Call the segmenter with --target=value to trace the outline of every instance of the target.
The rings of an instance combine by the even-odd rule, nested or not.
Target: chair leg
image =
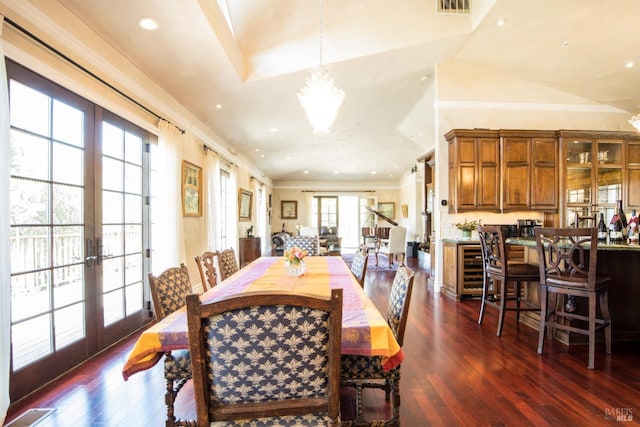
[[[611,320],[608,304],[608,291],[606,288],[600,295],[600,306],[603,320],[608,323],[607,324],[604,329],[605,339],[606,353],[611,355],[611,329],[612,331]]]
[[[547,316],[548,292],[546,286],[540,286],[540,301],[541,305],[540,314],[540,320],[539,333],[538,346],[537,353],[541,355],[543,354],[544,341],[545,337],[545,332]]]
[[[521,291],[521,283],[522,282],[518,281],[515,284],[515,295],[516,301],[515,299],[516,309],[516,326],[520,325],[519,324],[520,314],[520,309],[521,303],[520,299]]]
[[[497,331],[497,336],[501,336],[505,315],[506,309],[507,290],[508,284],[506,283],[501,283],[501,289],[500,308],[498,324]]]
[[[595,293],[591,292],[589,296],[588,319],[589,354],[588,369],[594,369],[595,353],[595,343],[596,321],[596,299]]]
[[[167,414],[166,427],[174,427],[176,424],[176,419],[174,413],[174,403],[176,395],[174,389],[172,380],[167,380],[166,383],[165,404],[167,407]]]
[[[484,313],[485,308],[486,304],[486,300],[488,295],[488,290],[489,278],[485,275],[484,274],[483,283],[483,289],[482,298],[479,317],[478,322],[479,325],[482,324]]]
[[[401,401],[400,394],[400,387],[399,383],[401,378],[399,377],[391,381],[392,392],[393,398],[393,417],[390,424],[393,425],[400,425],[400,405]]]

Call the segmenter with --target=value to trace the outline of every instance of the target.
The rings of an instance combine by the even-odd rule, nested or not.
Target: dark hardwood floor
[[[528,426],[586,426],[613,425],[618,415],[633,419],[625,425],[639,424],[640,416],[640,343],[613,344],[613,355],[605,355],[603,346],[597,346],[596,370],[588,371],[586,346],[570,349],[560,343],[547,341],[544,356],[537,355],[537,332],[524,325],[517,327],[512,313],[508,313],[502,336],[496,337],[496,311],[488,309],[482,326],[477,325],[478,301],[454,302],[433,293],[427,286],[428,271],[417,269],[416,259],[410,258],[407,266],[417,271],[404,346],[406,359],[402,366],[401,397],[401,419],[404,426],[455,425]],[[88,426],[163,426],[165,421],[164,384],[161,363],[147,371],[134,375],[126,382],[122,379],[121,370],[126,357],[135,340],[135,335],[105,352],[29,398],[10,407],[7,423],[30,408],[55,408],[54,412],[39,423],[37,427]],[[387,269],[385,258],[378,269],[371,255],[365,289],[382,312],[386,313],[387,296],[394,271]],[[390,407],[380,390],[365,390],[367,416],[374,418],[386,418]],[[195,412],[190,382],[179,394],[176,404],[176,414],[183,418],[194,418]],[[351,391],[343,390],[341,400],[343,419],[352,418],[354,410]]]

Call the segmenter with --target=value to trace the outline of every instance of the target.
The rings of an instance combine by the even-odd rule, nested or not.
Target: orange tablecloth
[[[342,354],[348,354],[370,356],[383,356],[384,369],[391,369],[400,364],[405,357],[385,319],[364,292],[341,257],[309,257],[305,259],[307,266],[306,273],[299,277],[288,276],[285,270],[283,257],[261,257],[201,296],[203,303],[242,293],[264,290],[330,296],[330,289],[343,288]],[[186,309],[182,308],[168,316],[142,333],[128,357],[123,368],[123,375],[126,380],[130,375],[149,368],[158,362],[165,351],[189,348],[186,317]]]

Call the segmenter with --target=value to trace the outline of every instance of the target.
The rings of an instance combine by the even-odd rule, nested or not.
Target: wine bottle
[[[631,216],[628,222],[628,228],[627,226],[629,241],[632,242],[637,243],[639,239],[639,234],[638,226],[640,222],[639,218],[637,217],[636,210],[633,208]]]
[[[607,227],[604,220],[604,214],[601,212],[599,216],[599,221],[597,226],[598,232],[597,236],[598,240],[606,240],[608,232]]]
[[[626,216],[623,210],[622,204],[622,200],[618,200],[617,202],[618,204],[618,215],[622,223],[622,227],[625,228],[626,228],[628,224],[627,221]]]
[[[623,240],[623,230],[622,221],[616,212],[609,223],[613,225],[610,232],[610,241],[618,241]]]

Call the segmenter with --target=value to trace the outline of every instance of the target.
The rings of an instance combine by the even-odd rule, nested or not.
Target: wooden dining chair
[[[539,311],[540,307],[526,303],[523,294],[523,282],[540,282],[538,265],[517,261],[508,260],[508,252],[505,244],[502,227],[498,226],[478,226],[477,230],[480,239],[483,265],[483,290],[478,324],[482,324],[486,306],[492,306],[499,310],[497,331],[496,335],[501,337],[506,311],[516,311],[516,325],[518,325],[520,311]]]
[[[234,248],[229,248],[215,253],[218,259],[218,266],[220,270],[220,279],[224,280],[239,270],[238,263],[235,253]]]
[[[192,289],[187,267],[183,263],[179,268],[173,267],[162,272],[159,276],[155,276],[151,273],[148,274],[150,289],[153,301],[156,318],[157,322],[186,305],[186,296],[192,293]],[[167,407],[167,425],[173,425],[177,422],[174,413],[174,402],[179,391],[192,376],[192,370],[191,359],[189,350],[176,350],[164,352],[164,375],[166,383],[165,403]]]
[[[606,354],[611,354],[611,320],[608,303],[608,284],[610,278],[597,273],[597,228],[536,228],[535,233],[539,262],[539,270],[541,286],[541,309],[538,349],[538,354],[543,354],[546,329],[553,338],[553,330],[557,329],[588,336],[589,352],[588,369],[594,369],[596,336],[597,330],[604,329]],[[564,304],[548,304],[549,294],[587,298],[586,313],[565,311],[561,309]],[[596,315],[599,304],[601,316]]]
[[[269,426],[338,426],[340,422],[339,396],[341,336],[342,326],[342,289],[333,289],[330,296],[326,298],[268,292],[250,295],[229,297],[219,301],[203,304],[196,294],[187,296],[187,315],[190,350],[192,355],[194,392],[197,415],[196,425],[201,427],[217,425],[216,421],[228,421],[223,425]]]
[[[364,288],[364,286],[368,261],[368,251],[366,247],[361,247],[355,254],[351,264],[350,270],[354,276],[359,282],[361,287]]]
[[[204,291],[211,289],[217,285],[218,278],[217,275],[217,270],[215,265],[216,253],[211,251],[206,251],[200,256],[196,256],[195,259],[199,272],[202,286]]]
[[[341,355],[341,385],[355,387],[356,391],[357,409],[355,424],[396,425],[400,424],[400,365],[387,371],[383,370],[382,356]],[[389,297],[387,317],[387,322],[400,346],[402,346],[408,315],[414,278],[414,273],[406,267],[398,267],[394,278]],[[364,410],[363,391],[364,387],[381,389],[385,391],[385,397],[388,401],[393,394],[392,407],[392,417],[384,421],[371,421],[365,420],[363,414]]]

